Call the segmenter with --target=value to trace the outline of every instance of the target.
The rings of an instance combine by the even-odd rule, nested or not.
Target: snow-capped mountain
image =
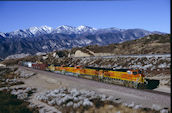
[[[90,33],[94,33],[98,30],[96,28],[88,27],[90,26],[86,26],[80,25],[82,26],[78,26],[76,29],[77,33],[86,33],[86,32]]]
[[[53,28],[46,26],[43,26],[39,27],[31,27],[27,30],[33,34],[42,33],[51,33],[53,30]]]
[[[89,33],[95,33],[96,29],[88,26],[84,26],[82,25],[77,27],[73,27],[65,25],[61,26],[60,26],[56,28],[53,32],[54,33],[59,33],[70,34],[74,34]]]
[[[76,47],[80,47],[90,45],[106,45],[114,43],[120,43],[128,40],[132,40],[140,38],[150,34],[154,34],[155,32],[152,32],[146,30],[140,29],[121,29],[113,27],[111,28],[98,29],[87,26],[83,26],[83,25],[76,27],[69,26],[65,25],[54,28],[46,26],[36,27],[31,27],[27,29],[21,30],[17,30],[13,32],[5,33],[0,32],[0,56],[1,58],[5,58],[10,55],[19,54],[23,54],[21,53],[28,54],[35,54],[38,52],[48,52],[53,51],[59,49],[64,49]],[[161,34],[161,32],[156,32],[157,33]]]
[[[63,25],[61,26],[60,26],[55,29],[54,30],[52,33],[58,33],[71,34],[76,33],[76,28],[71,26]]]
[[[77,27],[74,27],[66,25],[61,25],[63,26],[60,26],[54,29],[51,27],[46,26],[36,27],[31,27],[27,29],[22,30],[20,29],[12,32],[4,33],[0,33],[0,36],[5,38],[9,38],[18,37],[22,38],[29,37],[27,38],[38,36],[45,34],[51,34],[49,33],[53,34],[57,33],[70,34],[93,34],[109,32],[115,32],[124,31],[124,29],[112,28],[98,29],[91,27],[82,25]]]
[[[20,29],[12,32],[4,33],[5,37],[8,38],[18,37],[23,38],[28,37],[28,38],[41,35],[43,34],[47,34],[52,32],[53,30],[53,28],[46,26],[43,26],[39,27],[31,27],[27,29],[22,30]]]
[[[6,37],[5,34],[5,33],[0,32],[0,37]]]

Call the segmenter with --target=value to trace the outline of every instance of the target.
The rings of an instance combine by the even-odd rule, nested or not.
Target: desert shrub
[[[28,107],[29,103],[22,100],[18,100],[16,96],[10,94],[9,92],[5,91],[1,91],[0,94],[0,113],[38,113],[38,110],[35,108],[30,108]]]

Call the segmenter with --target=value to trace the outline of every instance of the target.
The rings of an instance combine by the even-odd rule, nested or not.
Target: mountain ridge
[[[99,28],[99,29],[88,26],[81,25],[77,27],[74,27],[66,25],[59,26],[55,28],[54,28],[44,25],[45,26],[36,27],[32,27],[25,29],[20,29],[10,32],[5,32],[7,33],[0,32],[0,36],[4,38],[11,38],[15,36],[22,37],[20,38],[30,37],[34,37],[39,36],[43,34],[52,34],[50,33],[55,34],[55,33],[72,34],[80,34],[85,33],[98,34],[108,32],[124,32],[128,30],[141,30],[153,33],[160,33],[160,34],[163,32],[155,31],[150,32],[152,31],[150,31],[138,28],[132,29],[120,29],[115,27],[105,28]]]
[[[71,27],[73,26],[61,26],[56,29],[52,29],[52,28],[47,26],[43,26],[41,27],[32,27],[28,29],[21,30],[17,30],[13,32],[7,33],[0,33],[0,56],[1,58],[5,58],[11,55],[24,53],[25,54],[35,54],[39,52],[49,52],[57,50],[68,49],[75,47],[81,47],[91,45],[106,45],[114,43],[119,43],[124,42],[128,40],[132,40],[140,38],[155,33],[146,30],[140,29],[122,29],[114,28],[98,29],[87,26]],[[161,31],[157,33],[161,34]]]

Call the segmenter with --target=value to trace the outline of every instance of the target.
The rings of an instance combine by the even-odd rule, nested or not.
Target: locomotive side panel
[[[141,71],[137,70],[122,69],[118,69],[112,70],[114,69],[108,69],[93,67],[84,67],[84,68],[79,66],[73,67],[69,67],[59,66],[49,65],[37,63],[33,63],[32,66],[32,68],[43,70],[58,71],[60,72],[58,73],[65,74],[80,77],[91,79],[98,80],[105,82],[112,83],[117,84],[115,83],[121,82],[123,86],[138,88],[145,84],[144,79],[144,77]],[[22,61],[21,65],[24,64]]]

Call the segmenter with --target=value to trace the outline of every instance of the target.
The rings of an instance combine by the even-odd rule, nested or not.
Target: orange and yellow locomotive
[[[104,68],[89,67],[75,66],[71,67],[65,66],[59,66],[49,65],[48,68],[48,70],[57,72],[68,75],[90,79],[96,80],[100,81],[114,84],[118,84],[123,85],[127,87],[140,88],[145,88],[146,86],[146,81],[144,80],[144,76],[142,72],[138,69],[122,69]]]

